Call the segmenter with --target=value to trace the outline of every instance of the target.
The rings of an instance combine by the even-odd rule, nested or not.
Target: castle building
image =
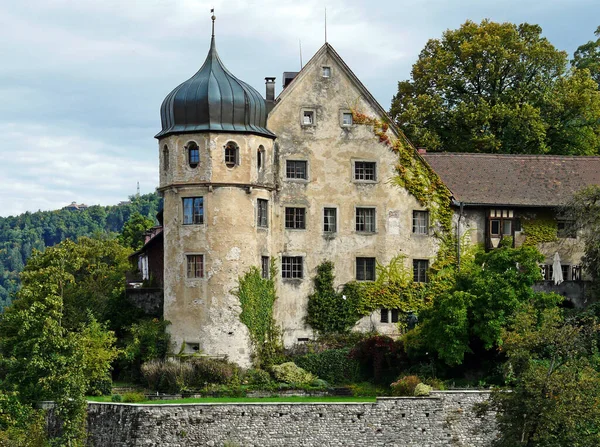
[[[256,90],[227,71],[217,52],[213,28],[209,52],[199,71],[173,90],[161,105],[162,130],[158,134],[160,181],[159,190],[164,199],[163,223],[164,253],[164,318],[171,322],[169,329],[177,350],[222,355],[242,365],[249,365],[251,350],[248,330],[239,320],[241,309],[233,290],[238,286],[238,279],[252,266],[259,266],[267,276],[271,259],[277,264],[275,320],[281,325],[286,346],[315,337],[313,331],[305,322],[308,296],[313,290],[313,279],[318,265],[327,260],[334,262],[337,287],[354,280],[367,281],[375,279],[377,263],[386,264],[402,253],[406,267],[413,269],[415,281],[426,281],[427,269],[437,253],[438,241],[432,236],[430,212],[406,190],[391,183],[399,157],[377,139],[371,127],[353,123],[353,110],[384,120],[387,114],[329,43],[325,43],[299,73],[285,72],[283,91],[275,98],[275,78],[266,78],[266,101]],[[494,236],[517,231],[514,209],[509,200],[471,203],[443,158],[424,157],[441,171],[441,178],[466,198],[467,211],[455,200],[456,218],[461,234],[473,230],[475,242],[495,241]],[[384,309],[360,320],[356,329],[395,333],[398,316]],[[389,126],[389,137],[398,137],[396,128]],[[593,175],[587,183],[600,183]]]

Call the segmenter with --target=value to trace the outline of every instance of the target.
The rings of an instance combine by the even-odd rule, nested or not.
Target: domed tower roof
[[[164,100],[161,106],[161,114],[162,130],[155,137],[159,138],[178,133],[215,132],[250,133],[275,138],[274,134],[266,128],[267,111],[265,101],[262,97],[253,87],[238,79],[226,69],[219,57],[215,46],[214,23],[210,49],[203,65],[197,73],[174,89]]]

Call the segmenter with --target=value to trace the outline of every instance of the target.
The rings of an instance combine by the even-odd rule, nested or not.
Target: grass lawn
[[[141,404],[170,404],[193,403],[268,403],[272,402],[291,403],[295,402],[304,403],[324,402],[325,403],[338,402],[342,403],[347,402],[351,403],[354,402],[375,402],[375,397],[350,397],[342,396],[338,397],[334,396],[318,397],[290,396],[288,397],[278,397],[256,398],[236,397],[192,398],[186,398],[174,400],[158,400],[138,402]],[[89,396],[87,401],[98,402],[111,402],[111,396]]]

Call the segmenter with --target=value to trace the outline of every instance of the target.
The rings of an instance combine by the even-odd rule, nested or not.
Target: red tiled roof
[[[590,185],[600,185],[600,157],[591,156],[508,155],[461,153],[426,153],[421,154],[450,190],[456,200],[469,204],[515,205],[526,206],[556,206],[565,204],[576,192]]]

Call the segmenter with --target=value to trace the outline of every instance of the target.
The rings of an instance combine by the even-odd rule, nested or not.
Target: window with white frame
[[[191,197],[187,198],[183,198],[183,225],[196,225],[203,224],[204,222],[203,197]]]
[[[351,126],[353,123],[353,116],[351,112],[343,112],[342,115],[342,126]]]
[[[324,210],[324,214],[323,231],[326,233],[335,233],[337,230],[337,208],[325,207]]]
[[[204,278],[204,256],[196,254],[194,255],[187,255],[187,278]]]
[[[413,211],[412,230],[413,234],[427,235],[429,231],[429,211],[417,211]]]
[[[268,200],[262,199],[257,199],[257,226],[265,228],[268,227]]]
[[[282,256],[282,265],[281,269],[282,273],[282,278],[287,279],[303,279],[303,256]]]
[[[375,281],[376,263],[376,259],[373,257],[356,257],[356,281]]]
[[[305,215],[306,210],[302,207],[285,207],[285,229],[305,229],[306,222]]]
[[[376,162],[356,161],[354,164],[354,180],[363,181],[376,181]]]
[[[369,207],[357,207],[356,210],[355,229],[357,232],[370,233],[374,233],[376,229],[376,212],[375,208]]]

